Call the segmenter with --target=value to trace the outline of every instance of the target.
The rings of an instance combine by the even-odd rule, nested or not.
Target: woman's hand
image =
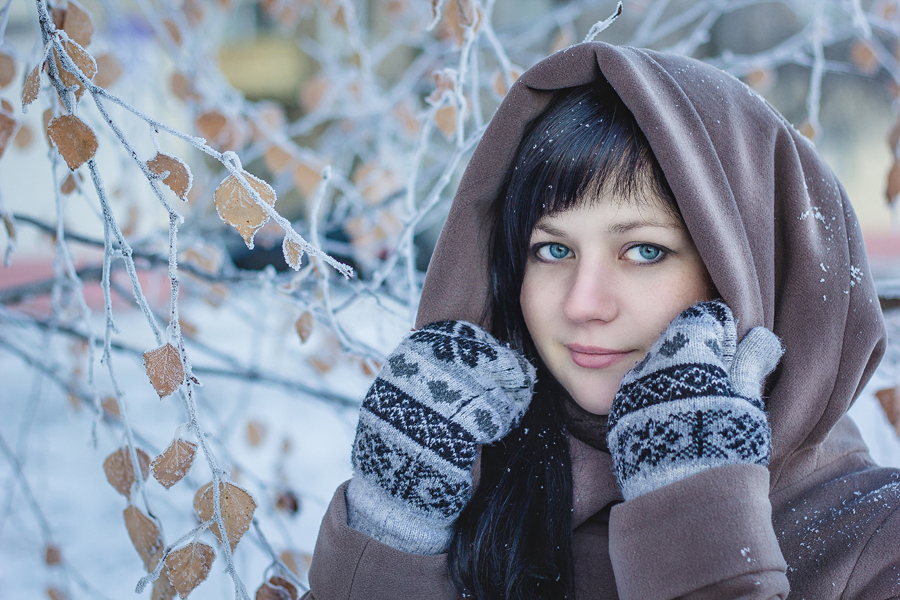
[[[519,421],[530,404],[535,378],[535,369],[521,354],[502,344],[478,326],[457,320],[429,324],[408,336],[389,357],[366,396],[361,411],[352,456],[354,474],[347,491],[349,525],[399,550],[424,554],[442,553],[450,539],[452,526],[472,492],[472,469],[480,445],[492,443],[504,437]]]
[[[760,395],[765,379],[775,368],[783,352],[778,336],[763,327],[753,328],[737,345],[735,323],[730,309],[720,300],[695,304],[675,318],[644,358],[623,378],[614,400],[609,418],[608,442],[620,488],[626,501],[706,469],[721,465],[745,463],[767,465],[771,449],[771,432]]]

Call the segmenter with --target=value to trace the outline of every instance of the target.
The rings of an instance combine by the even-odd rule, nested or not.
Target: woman
[[[690,59],[597,43],[574,46],[541,62],[521,77],[497,111],[464,176],[426,277],[416,331],[392,354],[366,398],[354,447],[354,478],[338,490],[322,525],[310,574],[312,598],[732,598],[900,598],[900,473],[875,467],[845,411],[871,375],[884,349],[883,325],[855,218],[841,186],[810,144],[763,100],[732,77]]]

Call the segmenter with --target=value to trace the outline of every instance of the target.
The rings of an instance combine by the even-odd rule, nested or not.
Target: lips
[[[577,344],[570,344],[566,346],[573,362],[579,367],[593,369],[600,369],[609,367],[618,363],[632,354],[633,350],[622,351],[590,346],[584,346]]]

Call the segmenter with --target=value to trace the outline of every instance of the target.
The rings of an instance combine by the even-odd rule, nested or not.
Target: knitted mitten
[[[460,321],[446,321],[427,325],[407,337],[387,360],[363,401],[352,456],[354,474],[347,491],[348,525],[401,551],[432,555],[444,551],[449,542],[453,524],[471,495],[472,469],[480,444],[488,444],[503,438],[519,421],[530,403],[535,377],[534,367],[519,353],[501,344],[482,328]]]
[[[610,411],[608,442],[617,479],[624,498],[628,500],[712,467],[744,463],[767,465],[771,449],[771,432],[761,395],[762,384],[778,363],[783,351],[777,336],[762,326],[754,328],[736,345],[736,329],[731,310],[720,300],[695,304],[676,317],[646,355],[622,380]]]

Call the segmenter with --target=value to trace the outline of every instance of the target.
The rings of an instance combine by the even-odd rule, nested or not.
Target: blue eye
[[[537,249],[536,253],[539,258],[546,261],[552,261],[564,259],[571,253],[571,250],[564,245],[556,243],[543,244]]]
[[[641,263],[650,263],[657,262],[665,256],[666,252],[661,248],[657,246],[649,244],[640,244],[628,249],[625,254],[625,258]]]

